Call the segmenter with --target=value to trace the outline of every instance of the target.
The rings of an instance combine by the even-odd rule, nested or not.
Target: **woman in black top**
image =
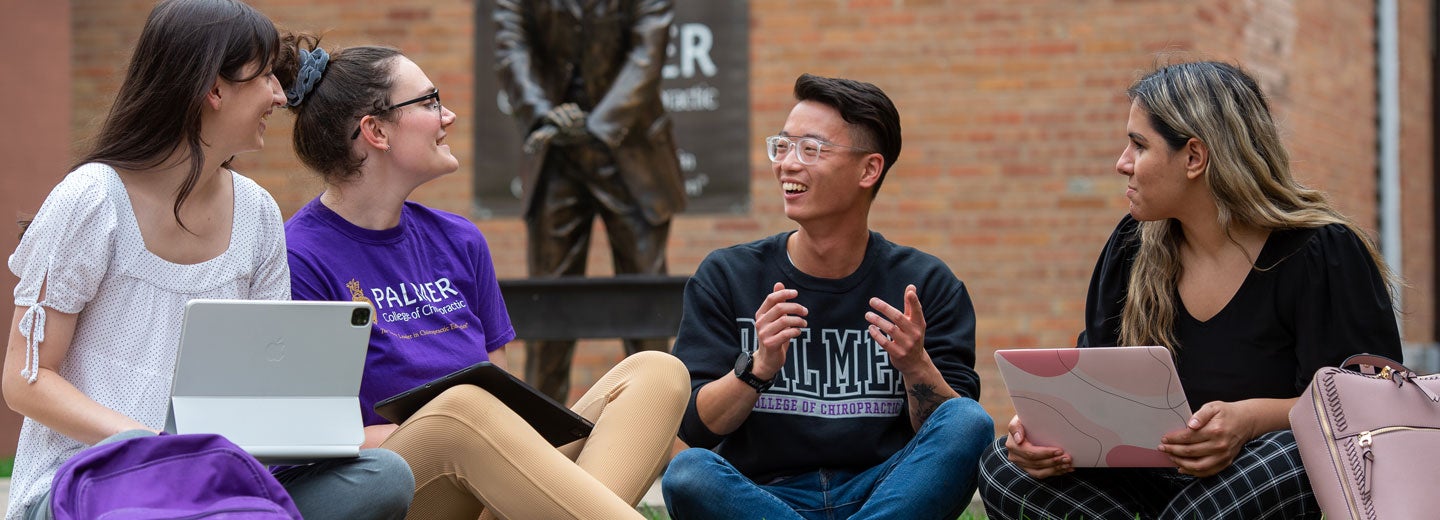
[[[1366,351],[1400,359],[1400,341],[1391,300],[1392,274],[1365,234],[1330,205],[1325,194],[1296,183],[1265,99],[1254,79],[1230,64],[1197,62],[1166,66],[1137,81],[1127,92],[1132,101],[1127,129],[1129,143],[1115,165],[1128,179],[1129,212],[1110,237],[1093,273],[1079,346],[1163,345],[1170,349],[1194,414],[1185,430],[1164,435],[1159,447],[1179,469],[1075,469],[1064,450],[1029,443],[1018,417],[1010,421],[1008,436],[997,441],[982,459],[980,490],[990,516],[997,518],[1320,518],[1289,427],[1287,413],[1318,368],[1337,365],[1349,355]]]

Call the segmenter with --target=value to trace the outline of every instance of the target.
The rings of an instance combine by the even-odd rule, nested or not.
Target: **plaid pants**
[[[1202,519],[1320,519],[1321,513],[1306,476],[1293,435],[1288,429],[1265,434],[1247,443],[1230,466],[1213,476],[1201,478],[1182,475],[1170,468],[1081,468],[1067,475],[1038,480],[1031,477],[1007,459],[1004,436],[997,441],[981,456],[979,490],[990,518],[1003,520]]]

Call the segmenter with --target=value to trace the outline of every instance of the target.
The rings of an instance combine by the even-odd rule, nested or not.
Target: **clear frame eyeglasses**
[[[443,107],[438,89],[419,97],[391,105],[381,110],[367,115],[377,115],[410,105],[434,99],[435,102],[424,107],[438,114],[443,112]],[[352,140],[357,139],[361,132],[361,128],[358,125],[352,136]]]
[[[793,149],[797,151],[797,157],[802,164],[813,165],[818,163],[822,152],[834,148],[844,149],[864,153],[876,153],[867,149],[837,144],[815,138],[805,137],[790,137],[777,135],[765,138],[767,154],[771,162],[782,162]]]

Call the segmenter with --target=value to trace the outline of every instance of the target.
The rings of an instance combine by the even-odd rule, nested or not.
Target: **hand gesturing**
[[[904,312],[897,309],[878,298],[871,298],[869,303],[876,312],[867,312],[865,316],[870,325],[869,332],[874,341],[889,353],[892,364],[903,373],[909,367],[916,366],[930,358],[924,347],[926,325],[916,287],[912,284],[907,286],[904,295]]]
[[[808,311],[804,306],[790,301],[798,296],[798,291],[786,288],[778,281],[755,314],[755,325],[758,345],[754,357],[753,374],[763,379],[771,379],[784,364],[790,341],[799,336],[808,323],[803,317],[808,315]]]

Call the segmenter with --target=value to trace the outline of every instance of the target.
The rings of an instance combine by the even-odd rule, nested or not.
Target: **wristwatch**
[[[759,393],[769,389],[774,383],[774,377],[768,380],[763,380],[754,375],[752,371],[754,359],[751,353],[742,351],[741,355],[737,359],[734,371],[736,377],[753,388]]]

